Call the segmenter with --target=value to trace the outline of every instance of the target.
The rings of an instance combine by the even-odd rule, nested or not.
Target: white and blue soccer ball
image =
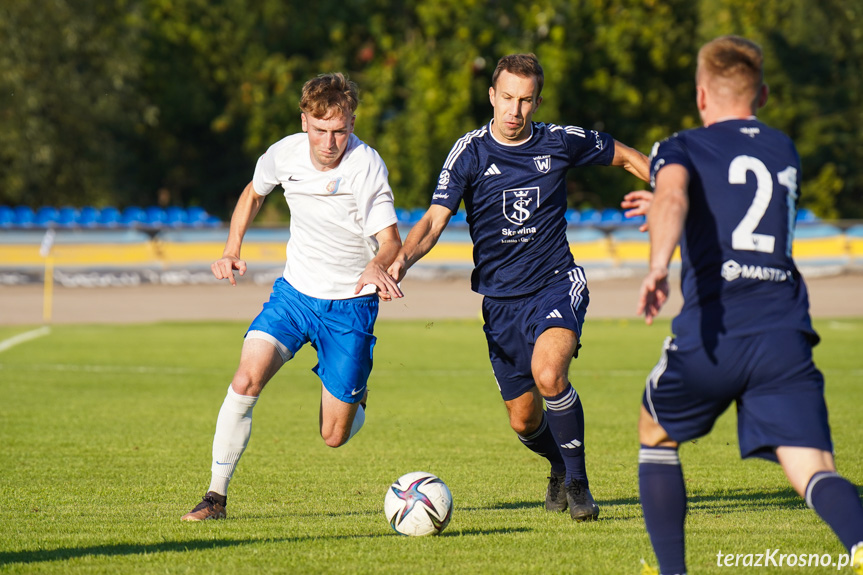
[[[438,477],[430,473],[417,471],[405,474],[395,481],[388,489],[385,497],[384,506],[385,515],[393,529],[399,534],[411,536],[435,535],[441,533],[449,523],[453,512],[453,498],[448,486]]]

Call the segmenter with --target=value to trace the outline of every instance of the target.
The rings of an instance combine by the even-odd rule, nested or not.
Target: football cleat
[[[566,486],[566,493],[570,514],[572,519],[578,522],[597,520],[599,513],[599,508],[592,496],[587,484],[574,479],[570,484]]]
[[[565,473],[557,474],[552,471],[548,477],[549,481],[546,494],[545,503],[545,510],[552,512],[562,512],[566,510],[568,505],[565,486]]]
[[[641,571],[641,575],[660,575],[659,570],[649,565],[642,557],[641,562],[642,567]]]
[[[181,517],[181,521],[197,521],[221,519],[226,518],[226,497],[215,492],[210,491],[203,497],[201,502],[188,513]]]

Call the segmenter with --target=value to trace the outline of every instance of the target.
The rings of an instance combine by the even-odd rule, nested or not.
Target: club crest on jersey
[[[543,155],[532,158],[535,164],[538,171],[542,173],[548,173],[550,169],[550,165],[551,155]]]
[[[327,192],[331,194],[335,194],[339,188],[340,182],[342,178],[338,177],[329,182],[326,187]]]
[[[540,199],[540,190],[537,186],[530,188],[526,188],[506,190],[503,193],[503,214],[508,221],[519,226],[523,225],[525,221],[529,219],[533,211],[538,207]]]

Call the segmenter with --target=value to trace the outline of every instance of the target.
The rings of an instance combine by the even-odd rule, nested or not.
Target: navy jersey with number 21
[[[737,336],[755,334],[779,328],[794,329],[809,333],[817,341],[810,319],[807,289],[792,259],[792,245],[799,191],[800,161],[794,145],[785,134],[753,119],[720,121],[707,127],[681,132],[655,145],[651,155],[651,183],[655,185],[655,175],[664,165],[679,164],[689,172],[689,209],[681,242],[683,308],[672,324],[676,336],[697,335],[712,341],[721,335]]]

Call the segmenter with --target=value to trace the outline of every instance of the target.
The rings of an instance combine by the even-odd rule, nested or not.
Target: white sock
[[[211,474],[211,482],[208,491],[213,491],[226,496],[229,483],[239,460],[247,445],[251,434],[252,420],[252,410],[258,398],[254,396],[246,396],[238,394],[229,386],[227,395],[219,413],[213,442]]]
[[[348,441],[363,427],[365,420],[365,411],[362,405],[359,405],[353,421],[349,436]]]

